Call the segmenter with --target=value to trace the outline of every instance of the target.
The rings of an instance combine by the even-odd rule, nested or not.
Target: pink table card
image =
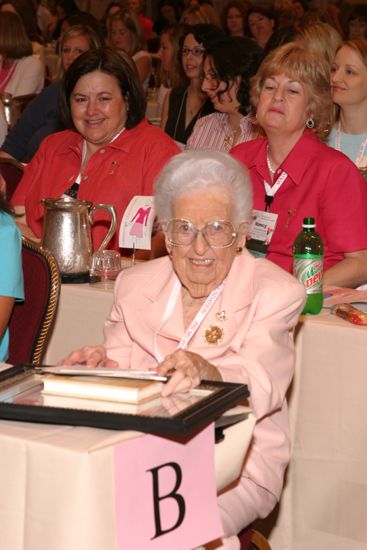
[[[184,444],[162,437],[147,435],[126,441],[115,447],[115,491],[117,538],[117,550],[157,550],[185,550],[192,549],[222,536],[223,533],[217,506],[214,461],[214,425],[212,424]]]

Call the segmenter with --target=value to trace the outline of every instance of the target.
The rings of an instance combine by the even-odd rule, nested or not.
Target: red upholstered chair
[[[22,251],[25,297],[24,302],[16,302],[9,324],[9,355],[8,362],[12,364],[26,363],[35,364],[40,364],[50,336],[57,309],[60,290],[60,275],[55,258],[46,250],[29,240],[23,237]]]
[[[6,184],[6,197],[9,202],[19,182],[23,175],[24,171],[23,165],[16,160],[12,158],[0,158],[0,172]]]
[[[239,537],[241,546],[240,545],[241,550],[272,550],[268,542],[264,536],[260,532],[253,529],[250,527],[245,529],[240,533]]]

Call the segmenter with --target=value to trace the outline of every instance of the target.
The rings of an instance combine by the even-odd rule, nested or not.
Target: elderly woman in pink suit
[[[304,301],[304,290],[293,277],[269,261],[252,257],[244,247],[252,212],[251,186],[246,170],[228,154],[209,151],[189,151],[176,156],[170,161],[157,180],[155,188],[155,207],[164,232],[169,255],[122,272],[115,285],[115,303],[105,325],[105,346],[86,347],[71,354],[65,361],[69,364],[84,361],[92,367],[100,364],[128,369],[156,369],[159,374],[171,373],[170,381],[164,386],[163,395],[187,390],[199,384],[201,379],[222,380],[248,384],[251,394],[250,403],[258,419],[241,478],[236,486],[218,497],[225,536],[216,548],[239,548],[238,533],[257,518],[264,517],[273,509],[281,493],[284,471],[289,459],[288,419],[285,395],[293,375],[294,355],[292,332]]]

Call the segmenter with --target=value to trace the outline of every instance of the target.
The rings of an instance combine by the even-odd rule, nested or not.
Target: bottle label
[[[307,294],[317,294],[322,292],[323,274],[323,264],[322,257],[309,255],[297,255],[294,259],[294,274],[301,284],[303,284],[306,290]]]

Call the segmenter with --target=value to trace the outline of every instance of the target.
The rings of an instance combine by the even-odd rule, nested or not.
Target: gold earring
[[[243,247],[239,246],[236,248],[236,254],[239,255],[241,254]]]

